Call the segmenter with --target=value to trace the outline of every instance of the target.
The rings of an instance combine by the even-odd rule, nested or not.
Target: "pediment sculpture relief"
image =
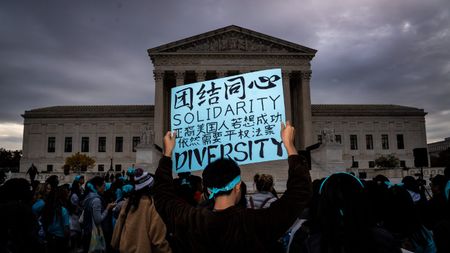
[[[298,50],[281,45],[268,40],[264,40],[259,38],[236,32],[228,32],[226,33],[206,38],[183,45],[165,50],[164,52],[191,53],[190,52],[196,53],[203,52],[260,52],[283,53],[298,52]]]

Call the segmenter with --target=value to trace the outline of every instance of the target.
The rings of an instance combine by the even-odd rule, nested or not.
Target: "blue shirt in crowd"
[[[70,223],[70,217],[66,208],[62,207],[61,214],[61,220],[57,219],[56,215],[53,220],[52,224],[50,224],[47,231],[48,231],[48,233],[58,237],[64,238],[65,236],[64,232],[65,228],[68,229],[69,229]]]
[[[33,215],[34,213],[37,217],[40,216],[45,205],[45,204],[44,200],[40,199],[38,200],[33,204],[32,209]]]

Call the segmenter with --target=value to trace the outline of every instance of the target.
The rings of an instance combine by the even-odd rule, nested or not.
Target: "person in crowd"
[[[90,247],[92,232],[95,225],[97,229],[102,230],[102,224],[106,219],[109,213],[115,205],[114,203],[110,203],[105,206],[101,196],[105,190],[105,182],[103,178],[99,176],[96,176],[89,181],[86,185],[85,193],[86,192],[83,202],[83,206],[82,225],[83,233],[82,237],[83,247],[84,252],[88,252]],[[102,240],[101,238],[98,240]]]
[[[272,203],[278,199],[278,197],[272,193],[274,190],[273,186],[274,184],[272,175],[264,174],[256,174],[254,177],[254,183],[256,186],[257,192],[250,196],[249,200],[250,208],[256,209],[260,209],[269,207]]]
[[[445,188],[447,181],[444,175],[437,175],[431,179],[431,186],[432,198],[428,202],[425,208],[425,211],[422,217],[425,221],[425,224],[427,228],[433,231],[436,227],[437,223],[444,219],[447,215],[447,200],[445,196]]]
[[[393,186],[389,180],[384,176],[378,174],[372,181],[368,181],[364,182],[366,195],[367,195],[368,202],[371,212],[371,217],[374,223],[378,226],[382,227],[386,216],[386,207],[385,207],[388,195],[388,189]]]
[[[110,187],[106,190],[105,195],[104,197],[107,202],[115,202],[120,198],[122,197],[122,187],[124,184],[124,179],[119,172],[117,175],[116,173],[116,178],[114,182],[110,184],[109,183]],[[107,185],[108,187],[108,182]]]
[[[127,181],[133,183],[134,181],[134,177],[136,169],[133,167],[129,167],[131,168],[128,168],[126,173],[127,179]]]
[[[84,195],[84,191],[85,177],[82,175],[77,175],[79,176],[78,179],[78,184],[80,189],[80,193],[82,197]]]
[[[42,214],[42,212],[45,206],[45,202],[52,190],[55,191],[52,193],[55,193],[57,188],[59,184],[59,180],[57,176],[56,175],[52,175],[46,179],[45,184],[40,184],[36,190],[35,196],[35,200],[32,206],[32,210],[35,215],[39,221],[41,223],[40,218]]]
[[[39,175],[39,172],[37,168],[33,163],[27,171],[26,175],[29,175],[30,179],[30,183],[31,182],[35,181],[35,178],[38,173]]]
[[[115,220],[117,220],[119,216],[121,209],[126,202],[126,201],[134,190],[134,186],[131,184],[124,184],[126,185],[122,186],[122,196],[116,200],[116,205],[113,209],[113,216]]]
[[[319,190],[320,186],[324,179],[317,179],[312,182],[312,191],[313,191],[311,199],[302,213],[281,239],[281,242],[284,248],[286,253],[298,252],[302,252],[304,245],[305,241],[311,234],[314,228],[312,222],[317,219],[310,218],[317,212],[319,197]]]
[[[178,198],[173,185],[171,156],[175,144],[176,134],[167,133],[164,138],[164,156],[160,161],[159,166],[155,174],[156,179],[154,196],[157,210],[164,220],[169,231],[171,245],[174,252],[271,252],[271,244],[282,236],[300,214],[309,200],[311,193],[311,182],[307,160],[304,156],[299,156],[294,145],[294,128],[288,121],[286,126],[282,126],[281,136],[285,147],[288,153],[289,173],[289,178],[287,182],[287,189],[281,198],[273,203],[269,208],[256,210],[244,208],[237,205],[242,197],[241,190],[240,168],[233,160],[221,158],[209,164],[203,172],[204,183],[210,193],[209,198],[214,200],[213,209],[203,208],[195,208]]]
[[[47,185],[45,184],[40,183],[36,188],[35,193],[34,191],[32,210],[35,215],[37,218],[41,216],[43,208],[44,208],[45,204],[45,199],[46,199],[49,192],[47,190]]]
[[[44,248],[38,237],[38,226],[36,218],[32,211],[31,207],[33,195],[30,189],[30,184],[26,179],[14,178],[5,182],[0,188],[0,215],[3,219],[0,226],[0,252],[9,252],[13,253],[30,252],[44,252]]]
[[[152,196],[152,188],[154,184],[154,179],[149,173],[145,172],[141,169],[137,169],[135,175],[135,188],[123,205],[115,227],[111,243],[114,248],[119,250],[124,253],[165,252],[172,252],[169,244],[166,239],[166,227],[155,208]]]
[[[80,175],[76,175],[70,189],[70,202],[69,206],[70,206],[69,210],[70,216],[70,235],[71,247],[76,249],[82,247],[81,234],[81,226],[79,222],[80,216],[82,212],[82,202],[84,190],[82,186],[84,183],[84,176]]]
[[[380,174],[376,176],[375,176],[372,181],[378,185],[388,185],[390,184],[390,180],[385,176]]]
[[[340,252],[352,253],[361,252],[371,252],[375,253],[390,252],[401,252],[400,245],[390,233],[385,230],[375,226],[370,217],[370,213],[368,200],[363,182],[354,176],[350,174],[342,172],[333,174],[322,181],[319,188],[317,206],[311,217],[311,232],[310,236],[305,236],[305,240],[301,252],[325,252],[329,253]]]
[[[175,190],[178,196],[185,201],[194,207],[198,205],[201,200],[202,189],[201,178],[193,175],[189,172],[184,172],[182,173],[178,173],[178,178],[174,179],[174,184]]]
[[[405,176],[402,180],[403,188],[405,188],[411,196],[412,200],[413,199],[414,203],[420,206],[420,208],[423,208],[426,203],[427,200],[425,194],[425,189],[422,184],[424,182],[422,179],[418,180],[411,176]]]
[[[110,175],[109,170],[104,176],[104,182],[106,183],[110,182]]]
[[[436,252],[436,246],[432,234],[422,223],[420,217],[419,206],[415,202],[410,192],[402,186],[395,185],[389,188],[388,196],[384,206],[386,207],[386,216],[384,220],[384,227],[393,234],[395,238],[401,242],[402,248],[413,252],[422,253],[432,253]]]
[[[67,186],[64,185],[59,187],[52,189],[47,198],[42,213],[42,222],[45,230],[47,242],[48,242],[47,247],[48,252],[68,252],[69,239],[70,235],[70,217],[67,209],[65,206],[68,200],[69,196]]]
[[[115,175],[115,180],[111,183],[105,183],[105,190],[102,196],[103,201],[106,203],[117,203],[117,199],[121,197],[122,193],[121,189],[123,182],[120,172]],[[106,243],[112,241],[111,240],[114,228],[115,220],[113,216],[113,210],[110,211],[106,217],[102,222],[102,227]],[[107,252],[111,252],[111,247],[109,243],[105,246],[107,247]]]
[[[435,240],[438,253],[450,252],[450,242],[449,238],[450,232],[450,196],[449,198],[450,192],[450,166],[447,166],[444,171],[444,180],[446,181],[444,191],[444,195],[446,203],[445,208],[445,212],[444,210],[445,216],[439,221],[437,221],[433,230]]]
[[[57,175],[51,175],[46,179],[45,183],[47,186],[47,192],[50,193],[50,191],[54,190],[58,187],[59,183],[59,179]]]

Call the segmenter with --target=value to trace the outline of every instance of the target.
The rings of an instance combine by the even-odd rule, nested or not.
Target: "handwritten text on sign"
[[[172,88],[171,97],[171,131],[177,131],[177,139],[173,157],[173,170],[177,173],[204,169],[209,163],[220,157],[231,158],[239,164],[244,164],[283,159],[287,159],[287,154],[280,138],[281,122],[285,122],[285,113],[281,69],[271,69],[190,84]]]

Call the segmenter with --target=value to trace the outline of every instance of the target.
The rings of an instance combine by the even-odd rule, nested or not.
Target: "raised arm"
[[[307,161],[305,157],[298,154],[294,144],[295,129],[288,120],[286,126],[282,125],[281,136],[285,147],[289,155],[288,160],[289,167],[287,184],[287,188],[282,197],[270,205],[269,209],[249,210],[249,217],[254,224],[256,230],[263,238],[272,239],[278,239],[292,225],[295,220],[301,213],[309,201],[312,194],[311,180]]]
[[[175,144],[176,134],[172,134],[168,131],[164,137],[164,155],[160,160],[158,167],[155,174],[155,192],[154,196],[156,208],[166,223],[189,224],[197,215],[197,211],[195,208],[183,201],[176,195],[173,183],[172,170],[172,162],[171,157]]]

